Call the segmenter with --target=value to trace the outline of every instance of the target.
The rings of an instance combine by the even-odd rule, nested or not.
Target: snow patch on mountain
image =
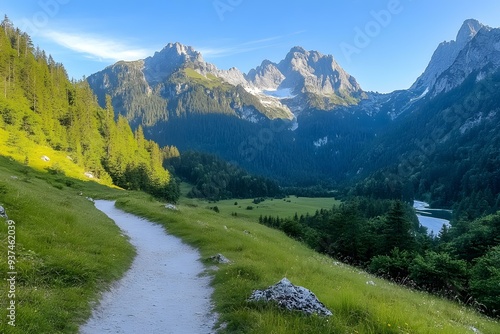
[[[280,99],[294,98],[298,95],[294,95],[291,88],[281,88],[283,89],[269,90],[265,90],[262,92],[266,95]]]
[[[258,123],[260,119],[258,114],[255,112],[250,108],[243,108],[239,111],[239,115],[241,119],[248,121],[252,123]]]
[[[327,144],[328,142],[328,136],[324,136],[326,137],[320,138],[317,140],[313,142],[314,146],[318,148],[323,146]]]
[[[486,121],[490,121],[497,115],[497,111],[496,110],[494,111],[490,111],[485,117],[482,113],[472,118],[470,118],[461,126],[459,130],[462,135],[466,132],[478,126],[482,123]]]
[[[421,99],[426,96],[429,92],[429,87],[427,87],[421,95],[415,98],[413,98],[409,101],[412,102],[417,101]]]

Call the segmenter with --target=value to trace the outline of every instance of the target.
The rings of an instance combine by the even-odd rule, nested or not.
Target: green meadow
[[[134,250],[113,222],[95,208],[86,197],[116,199],[118,207],[164,225],[165,229],[198,249],[212,279],[215,310],[219,313],[219,332],[224,333],[473,333],[475,329],[484,334],[500,332],[500,324],[462,305],[395,285],[317,253],[279,231],[271,229],[257,223],[259,215],[286,216],[311,213],[322,207],[329,208],[336,203],[333,199],[288,198],[284,201],[275,199],[253,204],[252,199],[223,201],[212,203],[182,198],[176,211],[166,210],[165,205],[147,194],[110,188],[90,181],[78,180],[29,168],[8,158],[0,157],[0,205],[4,206],[16,227],[16,328],[6,324],[7,287],[5,281],[9,269],[7,265],[7,224],[0,220],[1,240],[0,250],[3,286],[1,290],[0,333],[77,333],[79,326],[90,316],[92,308],[99,300],[99,295],[124,274],[133,259]],[[325,318],[284,311],[275,306],[248,302],[248,298],[254,289],[263,289],[284,277],[309,289],[333,312],[333,316]],[[233,262],[229,264],[212,264],[208,258],[220,252]],[[212,206],[218,206],[219,214],[211,210]],[[376,285],[366,283],[372,280]]]
[[[291,217],[296,213],[300,216],[308,213],[314,215],[315,211],[321,209],[329,209],[341,202],[331,198],[310,198],[291,196],[284,199],[268,199],[257,204],[253,203],[253,199],[239,199],[223,200],[215,202],[209,202],[198,199],[194,199],[182,198],[180,203],[187,206],[203,208],[208,209],[217,207],[221,216],[233,216],[250,219],[254,222],[258,220],[260,216],[270,216],[274,217],[278,216],[282,218]]]

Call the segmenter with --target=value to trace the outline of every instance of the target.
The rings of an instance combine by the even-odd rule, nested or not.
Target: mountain
[[[163,145],[175,145],[182,151],[192,149],[216,154],[255,173],[275,178],[285,184],[296,185],[316,184],[319,180],[328,186],[361,182],[362,186],[354,192],[374,192],[392,198],[411,198],[416,195],[438,205],[466,208],[473,215],[481,214],[475,208],[500,207],[499,190],[495,185],[460,179],[464,175],[475,180],[486,177],[496,180],[495,168],[500,170],[497,159],[487,158],[496,154],[497,140],[494,134],[500,132],[498,102],[498,75],[500,68],[500,29],[490,28],[473,19],[465,21],[459,30],[455,41],[440,43],[424,72],[409,89],[383,94],[364,92],[356,81],[337,64],[333,56],[294,47],[277,63],[266,60],[246,74],[235,68],[222,70],[204,60],[201,54],[192,48],[176,43],[167,45],[163,50],[144,60],[117,63],[87,79],[102,102],[106,93],[112,96],[114,109],[128,118],[134,127],[143,123],[146,136]],[[387,181],[395,185],[388,188]]]
[[[252,121],[257,121],[262,118],[292,118],[279,109],[266,108],[252,95],[245,90],[237,81],[245,81],[243,76],[236,68],[227,71],[219,70],[213,65],[205,62],[199,52],[178,43],[171,43],[151,57],[141,60],[127,62],[121,61],[89,77],[88,81],[102,105],[105,100],[105,96],[110,94],[115,111],[123,115],[135,126],[141,124],[145,126],[151,126],[159,122],[165,122],[172,118],[181,117],[192,114],[204,114],[215,113],[231,115]]]
[[[111,95],[115,110],[126,117],[134,125],[141,124],[147,126],[192,114],[226,114],[253,122],[258,122],[264,119],[282,119],[293,120],[301,110],[312,108],[327,110],[340,106],[355,105],[366,96],[354,78],[344,71],[335,61],[332,56],[326,56],[314,51],[306,51],[299,47],[294,47],[278,65],[266,60],[258,67],[245,74],[234,68],[222,70],[204,60],[201,54],[191,47],[176,43],[169,43],[164,49],[145,59],[127,62],[121,61],[89,77],[88,81],[98,97],[100,102],[104,105],[105,95]]]
[[[246,77],[252,88],[256,88],[256,93],[260,96],[265,95],[281,99],[295,114],[307,108],[316,108],[324,110],[332,109],[340,105],[354,105],[367,96],[353,77],[339,66],[331,55],[326,56],[316,51],[307,51],[300,47],[293,47],[283,60],[277,64],[265,59],[261,65],[249,72]]]
[[[497,70],[500,66],[500,29],[494,29],[484,25],[474,19],[470,19],[465,21],[458,33],[455,41],[445,42],[441,43],[433,55],[429,64],[425,71],[409,89],[420,94],[427,92],[431,92],[431,96],[435,96],[443,92],[447,92],[463,83],[468,76],[475,71],[478,76],[478,81]]]
[[[387,110],[387,99],[399,99],[401,106],[400,112],[378,137],[366,145],[353,164],[350,176],[363,167],[360,179],[368,177],[358,189],[359,193],[378,192],[392,182],[398,186],[405,184],[406,190],[414,196],[427,199],[435,206],[452,207],[462,215],[476,217],[500,209],[500,164],[498,148],[500,144],[500,109],[498,105],[500,88],[500,29],[487,27],[474,20],[467,20],[459,31],[457,41],[440,44],[424,73],[409,90],[391,93],[384,98],[381,106]],[[451,59],[441,62],[447,51]],[[418,95],[407,100],[408,94]]]

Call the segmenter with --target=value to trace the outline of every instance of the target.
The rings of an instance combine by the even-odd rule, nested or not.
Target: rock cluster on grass
[[[214,262],[214,263],[225,264],[232,262],[220,253],[210,257],[210,260]]]
[[[255,290],[250,297],[248,301],[257,301],[276,302],[279,306],[287,309],[288,310],[297,310],[309,315],[316,314],[323,316],[331,316],[332,312],[325,307],[310,290],[300,286],[294,286],[288,279],[284,278],[276,284],[271,286],[265,290]]]
[[[0,217],[5,218],[7,218],[7,215],[3,206],[0,206]]]
[[[168,203],[165,206],[165,208],[173,211],[177,211],[178,210],[176,206],[174,204]]]

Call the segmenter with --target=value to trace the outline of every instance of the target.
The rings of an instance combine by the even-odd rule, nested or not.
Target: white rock
[[[294,286],[288,279],[284,278],[281,281],[265,290],[255,290],[250,297],[248,301],[264,301],[268,302],[272,301],[277,302],[279,306],[289,310],[297,310],[309,315],[316,314],[323,316],[331,316],[332,312],[325,307],[310,290],[300,286]]]
[[[177,211],[178,209],[174,204],[168,203],[165,206],[165,208],[170,210]]]
[[[216,263],[224,264],[231,263],[231,261],[221,254],[220,253],[215,255],[211,257],[210,256],[210,261],[211,260]]]

